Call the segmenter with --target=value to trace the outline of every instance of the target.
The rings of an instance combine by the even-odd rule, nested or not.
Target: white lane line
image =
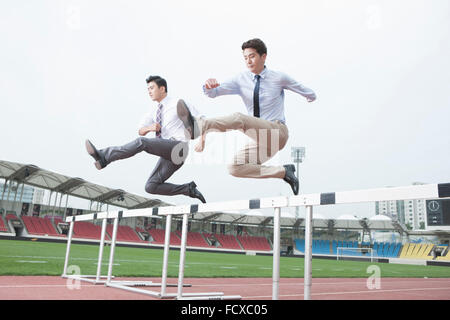
[[[334,292],[320,293],[311,293],[311,296],[342,295],[354,294],[373,293],[377,293],[398,292],[417,291],[440,290],[446,290],[446,291],[450,290],[450,287],[445,287],[441,288],[417,288],[401,289],[397,289],[381,290],[381,289],[361,291]],[[273,296],[246,296],[241,298],[245,299],[255,299],[270,298]],[[301,294],[292,294],[288,295],[279,295],[279,297],[302,297],[305,295]]]

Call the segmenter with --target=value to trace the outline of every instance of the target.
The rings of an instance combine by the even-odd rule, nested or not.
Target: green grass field
[[[0,240],[0,275],[51,275],[60,276],[62,273],[66,248],[66,244],[37,241]],[[186,251],[185,277],[272,277],[272,256],[251,256],[235,254],[198,252]],[[450,267],[406,265],[352,261],[342,261],[319,259],[313,259],[312,268],[312,275],[317,278],[336,277],[368,277],[367,268],[371,265],[378,265],[381,271],[381,277],[435,277],[446,278],[450,277]],[[113,271],[114,276],[146,277],[161,276],[163,249],[116,247]],[[88,245],[72,244],[69,265],[75,265],[79,267],[82,274],[96,274],[98,254],[98,245]],[[298,277],[302,279],[304,272],[304,258],[281,257],[280,264],[280,276],[288,278]],[[169,277],[178,277],[179,250],[170,250],[168,273]],[[109,246],[104,248],[102,274],[106,276],[110,250]]]

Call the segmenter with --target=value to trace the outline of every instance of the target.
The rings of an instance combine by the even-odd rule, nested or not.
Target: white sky
[[[271,163],[290,163],[291,146],[306,146],[306,158],[300,168],[301,192],[312,193],[407,185],[416,181],[428,183],[450,182],[450,2],[446,0],[387,0],[241,1],[231,0],[222,3],[207,1],[86,1],[23,1],[0,2],[0,129],[0,159],[36,165],[45,169],[146,196],[144,185],[158,158],[142,153],[133,158],[113,163],[99,172],[84,149],[84,142],[87,137],[99,148],[129,142],[137,136],[137,123],[152,104],[146,90],[145,78],[152,73],[167,78],[169,94],[182,97],[191,102],[208,117],[247,111],[238,96],[227,96],[210,99],[203,95],[201,86],[208,77],[224,80],[246,69],[240,47],[243,42],[254,37],[260,37],[268,47],[267,67],[284,72],[315,91],[319,99],[310,105],[302,96],[286,91],[285,105],[290,137],[287,145]],[[223,201],[293,194],[285,181],[273,179],[259,180],[234,178],[227,173],[226,164],[233,153],[228,147],[241,138],[236,134],[212,135],[203,156],[192,151],[186,165],[173,175],[168,182],[183,183],[194,180],[208,201]],[[332,217],[346,213],[367,216],[374,215],[374,204],[357,206],[317,208],[316,212]],[[185,196],[159,198],[177,204],[198,202]]]

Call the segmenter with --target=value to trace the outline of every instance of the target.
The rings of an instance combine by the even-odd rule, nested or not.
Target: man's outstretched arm
[[[221,95],[225,95],[238,94],[240,93],[240,89],[238,84],[232,78],[232,80],[221,83],[219,83],[216,79],[212,78],[206,80],[204,85],[203,86],[203,91],[205,95],[211,98],[214,98]]]
[[[315,100],[316,100],[316,95],[314,91],[309,88],[306,87],[300,83],[290,77],[286,75],[284,75],[282,80],[283,82],[283,88],[297,93],[305,97],[309,103]]]

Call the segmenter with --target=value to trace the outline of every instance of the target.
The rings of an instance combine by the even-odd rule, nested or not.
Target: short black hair
[[[263,41],[257,38],[254,38],[243,43],[242,46],[242,50],[244,50],[248,48],[252,48],[256,50],[259,55],[262,56],[263,54],[267,54],[267,48]]]
[[[159,76],[155,75],[156,76],[150,76],[146,78],[146,83],[148,84],[151,82],[155,82],[158,87],[159,89],[162,85],[165,89],[166,94],[168,91],[167,87],[167,83],[166,80]]]

